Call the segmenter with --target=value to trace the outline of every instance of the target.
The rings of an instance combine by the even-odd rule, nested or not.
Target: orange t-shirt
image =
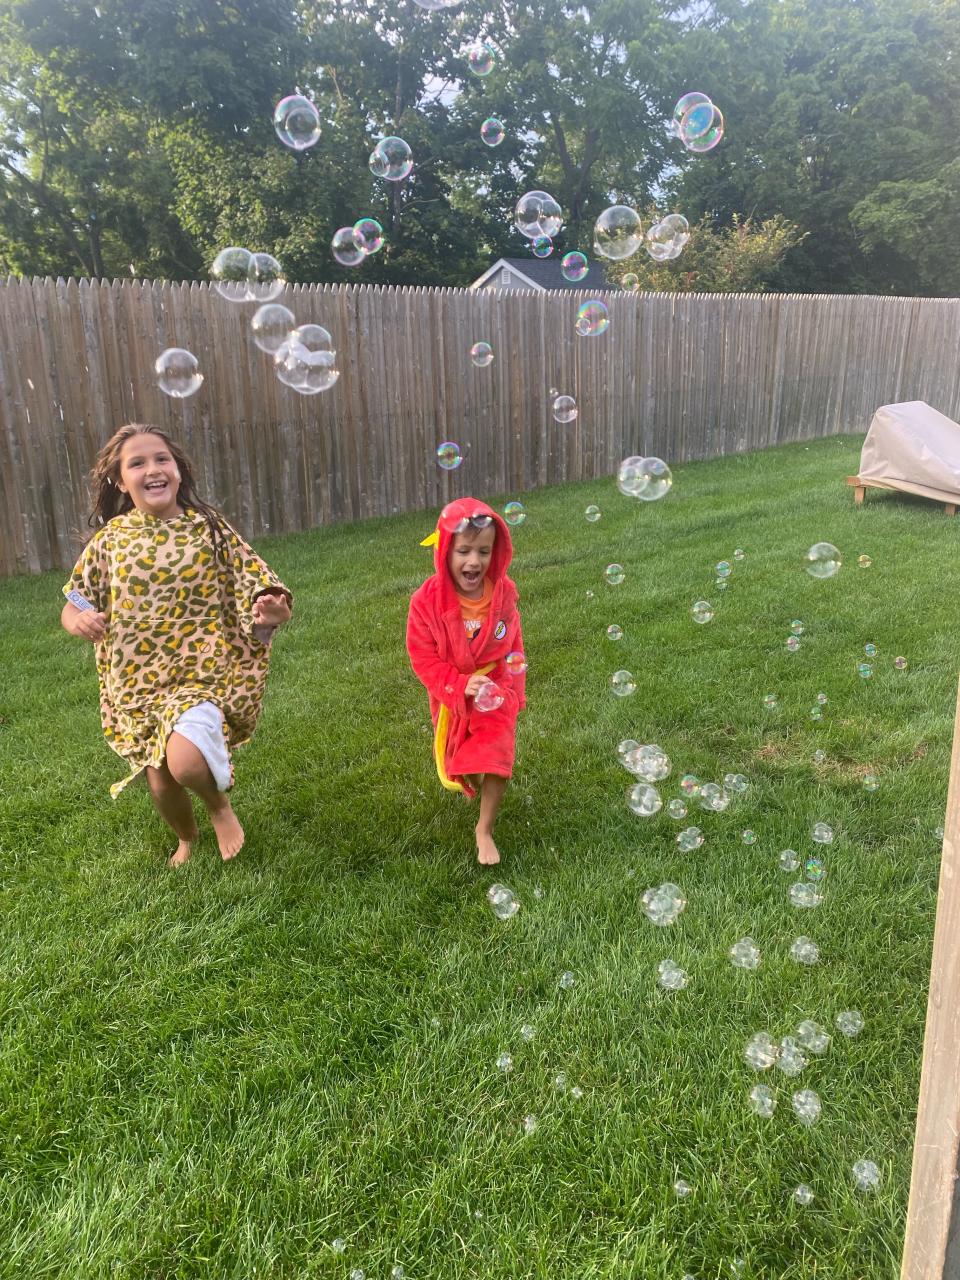
[[[471,642],[479,632],[489,613],[492,600],[493,588],[492,580],[485,578],[484,583],[483,596],[479,599],[471,599],[456,592],[468,638]]]

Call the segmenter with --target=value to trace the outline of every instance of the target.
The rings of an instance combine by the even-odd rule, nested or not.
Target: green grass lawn
[[[194,861],[180,874],[163,868],[171,840],[139,784],[111,803],[106,788],[125,771],[100,736],[92,650],[59,629],[61,573],[0,583],[0,889],[0,1277],[131,1280],[388,1277],[398,1263],[410,1280],[728,1277],[738,1256],[749,1278],[867,1280],[897,1275],[908,1189],[957,667],[952,589],[958,527],[935,504],[876,494],[857,510],[842,478],[856,468],[860,439],[841,438],[676,468],[673,493],[657,504],[631,503],[607,480],[529,493],[514,553],[530,672],[515,775],[497,832],[505,864],[493,874],[474,865],[471,810],[439,787],[431,762],[426,696],[407,666],[403,636],[409,594],[428,573],[434,512],[263,540],[259,548],[297,594],[295,621],[278,637],[264,714],[253,743],[238,753],[235,801],[248,841],[236,865],[221,865],[208,825]],[[690,813],[707,838],[696,853],[680,854],[671,817],[635,818],[615,745],[626,736],[659,743],[674,761],[664,803],[687,770],[711,780],[739,770],[752,785],[724,814]],[[841,1037],[796,1080],[747,1068],[742,1047],[756,1030],[786,1035],[806,1016],[828,1025],[846,1008],[862,1009],[867,1025],[857,1040]],[[817,852],[808,833],[817,819],[835,826],[821,908],[792,908],[778,851]],[[655,928],[639,909],[643,890],[668,878],[682,885],[690,904],[672,928]],[[826,538],[845,554],[839,576],[818,583],[801,570],[801,553]],[[508,882],[523,903],[516,919],[498,923],[484,900],[492,880]],[[657,962],[668,956],[691,972],[691,986],[673,995],[657,988]],[[797,1087],[821,1093],[822,1120],[804,1129],[789,1105]],[[726,949],[748,933],[764,953],[756,973],[732,968]],[[858,1157],[874,1158],[883,1174],[875,1195],[856,1193],[849,1169]],[[757,1081],[774,1086],[780,1105],[770,1121],[752,1115],[746,1094]],[[820,944],[821,964],[804,969],[787,952],[799,933]],[[715,593],[713,565],[745,548],[724,595]],[[614,698],[609,676],[621,666],[637,675],[636,696]],[[718,604],[713,623],[695,626],[688,610],[699,596]],[[871,681],[856,674],[866,641],[879,646]],[[806,623],[799,653],[783,647],[794,617]],[[553,1087],[558,1071],[585,1091],[579,1101]],[[807,1209],[790,1198],[801,1180],[817,1193]],[[626,567],[621,587],[604,583],[608,561]],[[808,717],[819,690],[830,699],[821,723]],[[679,1175],[695,1188],[682,1202],[672,1189]],[[872,795],[860,783],[871,767],[882,780]],[[505,1077],[494,1064],[505,1049],[516,1065]],[[604,512],[597,525],[582,516],[591,501]]]

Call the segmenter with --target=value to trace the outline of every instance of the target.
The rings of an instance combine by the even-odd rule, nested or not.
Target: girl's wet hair
[[[201,500],[197,494],[190,461],[180,446],[160,428],[150,424],[131,423],[119,428],[100,450],[91,473],[92,510],[87,524],[96,531],[115,516],[131,510],[134,506],[131,496],[119,490],[121,450],[128,439],[141,434],[155,435],[163,441],[177,465],[181,477],[176,499],[181,507],[194,509],[202,514],[210,530],[215,552],[219,552],[229,526],[222,515],[213,507]]]

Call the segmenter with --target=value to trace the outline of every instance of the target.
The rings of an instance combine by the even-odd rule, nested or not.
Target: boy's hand
[[[109,617],[106,613],[83,610],[78,610],[70,625],[72,634],[98,644],[104,637]]]
[[[260,626],[278,627],[288,621],[291,616],[291,610],[289,602],[285,594],[279,590],[261,593],[253,603],[252,612],[255,625]]]
[[[481,687],[490,680],[490,676],[476,672],[468,678],[464,691],[465,697],[474,697]]]

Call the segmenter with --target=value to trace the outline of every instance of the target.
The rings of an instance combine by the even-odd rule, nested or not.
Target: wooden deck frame
[[[848,487],[854,487],[854,495],[855,505],[864,503],[865,491],[867,487],[883,489],[890,491],[896,491],[893,486],[887,485],[877,481],[862,478],[858,476],[846,476],[846,483]],[[953,516],[957,514],[958,504],[946,502],[943,504],[946,515]]]
[[[958,1273],[955,1189],[960,1151],[960,888],[960,694],[958,690],[939,883],[910,1193],[900,1280],[956,1280]]]

